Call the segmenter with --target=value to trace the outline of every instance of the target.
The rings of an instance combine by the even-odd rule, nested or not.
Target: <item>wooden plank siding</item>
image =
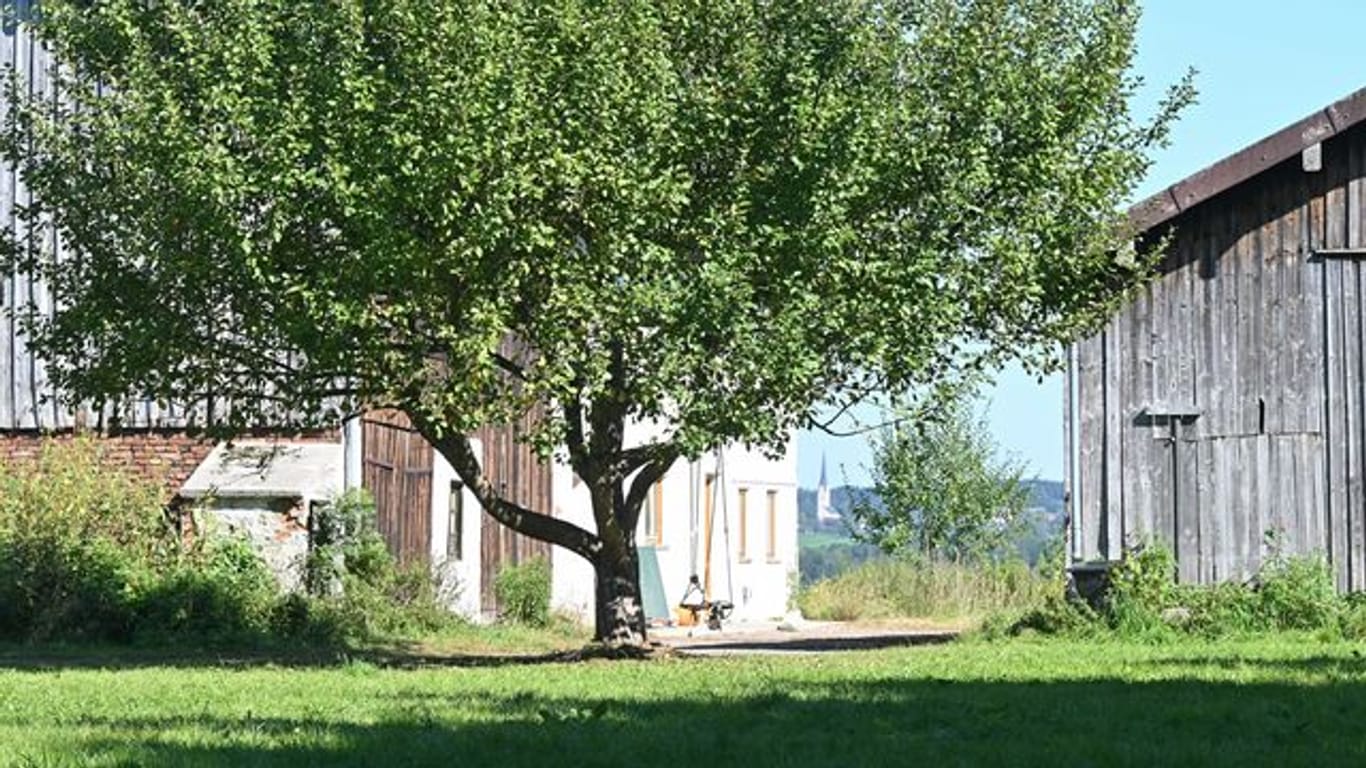
[[[375,502],[378,528],[394,557],[404,564],[429,560],[431,539],[433,451],[430,445],[403,420],[386,418],[387,414],[374,414],[362,418],[362,482]]]
[[[504,497],[523,507],[546,514],[553,514],[552,483],[552,468],[549,462],[541,461],[531,446],[517,438],[530,430],[535,422],[543,416],[538,409],[534,409],[515,424],[481,427],[473,436],[481,441],[484,473]],[[498,607],[493,585],[497,574],[503,567],[524,562],[535,557],[551,558],[551,545],[519,534],[486,516],[481,529],[481,602],[487,612]]]
[[[430,486],[435,455],[430,445],[414,431],[410,420],[398,410],[374,410],[363,415],[363,483],[375,499],[381,532],[395,555],[406,561],[427,557],[430,547],[432,496],[447,493],[449,489],[435,489]],[[481,442],[481,463],[485,476],[504,497],[521,506],[545,514],[553,514],[551,463],[541,461],[529,444],[520,440],[544,414],[535,408],[513,424],[482,427],[471,436]],[[493,585],[498,572],[506,565],[520,563],[537,556],[549,559],[552,545],[518,534],[486,515],[481,521],[480,596],[484,612],[494,612],[498,607]]]
[[[1072,345],[1067,387],[1076,399],[1066,416],[1077,487],[1072,492],[1073,561],[1115,560],[1124,548],[1153,540],[1175,551],[1181,581],[1204,582],[1248,578],[1259,569],[1273,546],[1294,554],[1321,553],[1330,560],[1340,589],[1366,589],[1366,311],[1366,254],[1362,223],[1366,214],[1366,126],[1354,125],[1322,142],[1322,170],[1305,171],[1297,155],[1170,217],[1147,238],[1171,237],[1156,278],[1094,335]]]
[[[98,409],[85,405],[75,409],[63,407],[44,360],[28,344],[22,331],[23,320],[50,316],[55,308],[54,294],[42,280],[23,273],[0,273],[0,433],[27,433],[69,430],[77,424],[97,428],[116,426],[123,430],[177,429],[188,426],[193,414],[202,425],[207,411],[203,404],[186,406],[158,403],[148,398],[133,398]],[[57,100],[48,72],[52,61],[48,51],[34,41],[27,28],[9,21],[0,30],[0,64],[8,65],[26,85],[30,94],[41,94]],[[20,225],[15,211],[33,200],[14,167],[0,164],[0,225],[13,231]],[[44,225],[19,232],[46,258],[67,258],[67,252],[59,241],[53,227]],[[26,18],[35,5],[27,0],[19,0],[12,10],[17,18]],[[10,107],[0,98],[0,112]]]

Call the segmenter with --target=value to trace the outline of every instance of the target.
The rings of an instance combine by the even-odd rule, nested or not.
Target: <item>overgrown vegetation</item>
[[[838,577],[865,563],[888,558],[877,545],[834,534],[817,534],[805,533],[798,538],[798,564],[803,586],[810,586],[826,579]]]
[[[552,578],[549,561],[542,557],[535,557],[525,562],[504,566],[495,577],[494,589],[500,609],[500,619],[533,627],[548,627],[551,622],[550,606],[552,586]]]
[[[798,607],[807,619],[848,621],[902,618],[955,619],[979,618],[1002,610],[1019,610],[1042,602],[1052,582],[1036,573],[1021,561],[966,565],[914,558],[893,558],[868,562],[833,578],[820,581],[804,588],[798,593]]]
[[[375,506],[366,492],[358,490],[345,493],[324,509],[313,526],[315,538],[307,560],[304,581],[311,595],[310,610],[327,616],[345,638],[411,636],[439,631],[460,620],[443,606],[452,603],[455,595],[441,593],[425,561],[403,566],[393,559],[377,527]]]
[[[48,442],[37,461],[0,467],[0,639],[25,642],[165,643],[190,640],[202,644],[257,644],[292,639],[341,644],[437,630],[458,620],[442,608],[426,570],[398,568],[374,528],[372,505],[360,495],[345,497],[332,507],[337,521],[324,520],[323,526],[337,533],[309,556],[305,581],[314,595],[281,594],[277,582],[248,541],[215,530],[208,515],[199,514],[199,531],[182,531],[179,517],[167,513],[159,488],[104,466],[94,441]]]
[[[1320,556],[1287,556],[1270,540],[1268,559],[1255,577],[1245,582],[1228,582],[1210,586],[1176,584],[1176,562],[1170,550],[1156,543],[1134,548],[1109,572],[1108,587],[1099,598],[1088,603],[1075,594],[1065,594],[1059,581],[1041,603],[1020,615],[999,615],[987,623],[987,634],[1112,635],[1128,638],[1156,640],[1195,636],[1212,638],[1268,632],[1307,631],[1330,637],[1366,640],[1366,603],[1358,596],[1337,594],[1330,568]]]

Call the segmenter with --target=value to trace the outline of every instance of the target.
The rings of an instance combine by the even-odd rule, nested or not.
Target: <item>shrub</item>
[[[550,625],[551,573],[550,566],[546,558],[536,557],[522,563],[506,566],[500,570],[495,579],[494,589],[500,609],[501,618],[508,621],[535,627],[546,627]]]
[[[165,513],[158,487],[102,465],[97,442],[81,440],[46,444],[39,459],[31,464],[0,466],[0,638],[19,641],[162,642],[190,640],[203,644],[255,644],[302,637],[316,643],[335,643],[439,629],[456,619],[443,609],[424,564],[401,568],[394,563],[375,527],[373,506],[363,494],[347,494],[333,506],[334,512],[306,564],[306,585],[324,596],[324,585],[337,582],[343,593],[312,598],[302,595],[281,595],[272,574],[246,538],[217,536],[210,529],[192,540],[183,539]]]
[[[1262,611],[1266,621],[1272,628],[1283,629],[1314,630],[1335,624],[1341,603],[1335,588],[1330,568],[1321,557],[1286,557],[1278,555],[1270,559],[1258,576],[1258,590]]]
[[[0,466],[0,637],[11,640],[38,641],[69,639],[92,641],[122,641],[130,638],[135,626],[139,591],[153,579],[157,566],[174,558],[179,543],[162,512],[161,494],[156,488],[103,467],[95,443],[79,440],[64,443],[48,442],[34,462]]]
[[[1143,545],[1127,552],[1119,563],[1109,572],[1109,586],[1104,614],[1111,627],[1122,634],[1134,636],[1165,632],[1169,627],[1167,616],[1169,611],[1176,607],[1176,563],[1171,551],[1159,545]]]
[[[274,577],[246,538],[212,536],[200,542],[198,549],[167,568],[138,596],[137,637],[143,640],[192,639],[213,644],[239,644],[267,639],[272,631],[271,616],[279,596],[279,589]]]
[[[1343,638],[1353,640],[1366,640],[1366,593],[1356,592],[1349,594],[1343,598],[1338,618],[1338,631]]]
[[[1098,615],[1083,601],[1069,596],[1060,590],[1049,594],[1037,605],[1021,613],[999,612],[988,617],[983,623],[980,634],[987,639],[1033,633],[1062,636],[1085,636],[1095,634],[1101,626]]]
[[[364,490],[351,490],[337,498],[312,520],[312,543],[306,563],[304,582],[309,593],[319,599],[308,604],[312,614],[306,621],[297,615],[304,609],[294,605],[280,612],[279,621],[286,626],[298,625],[309,634],[363,640],[435,631],[461,621],[446,608],[426,562],[402,565],[395,561],[378,530],[374,502]]]
[[[1289,557],[1274,552],[1254,579],[1247,583],[1227,582],[1214,585],[1176,585],[1175,561],[1169,550],[1157,545],[1148,545],[1130,550],[1109,574],[1109,589],[1097,612],[1063,599],[1060,591],[1009,625],[1001,635],[1031,630],[1049,634],[1073,634],[1104,631],[1131,638],[1162,638],[1184,633],[1215,637],[1233,634],[1283,630],[1317,631],[1366,638],[1366,602],[1361,597],[1337,595],[1329,567],[1321,557]],[[995,626],[1007,621],[999,617],[990,622]]]
[[[1182,620],[1170,622],[1175,626],[1189,633],[1211,637],[1217,637],[1234,634],[1264,631],[1269,628],[1259,593],[1249,585],[1237,582],[1226,582],[1213,585],[1187,585],[1176,588],[1176,602],[1180,607],[1176,614]]]

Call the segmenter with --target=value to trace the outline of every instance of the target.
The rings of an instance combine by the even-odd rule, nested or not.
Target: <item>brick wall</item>
[[[176,430],[150,430],[95,437],[103,461],[108,465],[161,484],[170,492],[178,490],[212,450],[217,441]],[[44,433],[32,431],[0,431],[0,463],[30,461],[38,456],[46,440],[70,441],[74,437],[72,432]],[[277,436],[290,441],[339,440],[338,430],[324,430],[303,435]],[[259,433],[241,439],[269,439],[276,436],[265,433]]]

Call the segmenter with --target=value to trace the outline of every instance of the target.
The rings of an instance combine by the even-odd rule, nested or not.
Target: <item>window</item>
[[[767,505],[767,529],[766,558],[771,562],[777,560],[777,491],[769,490],[766,497]]]
[[[662,541],[663,503],[663,492],[662,479],[654,484],[651,493],[647,495],[640,513],[640,534],[645,544],[661,545]]]
[[[463,560],[463,486],[457,482],[451,482],[448,506],[448,526],[446,546],[446,554],[448,559]]]
[[[747,501],[748,495],[748,489],[742,486],[738,491],[738,559],[742,562],[749,562],[748,540],[748,505]]]
[[[654,536],[657,544],[662,544],[663,511],[664,507],[663,502],[663,489],[662,478],[654,483],[653,493]]]

